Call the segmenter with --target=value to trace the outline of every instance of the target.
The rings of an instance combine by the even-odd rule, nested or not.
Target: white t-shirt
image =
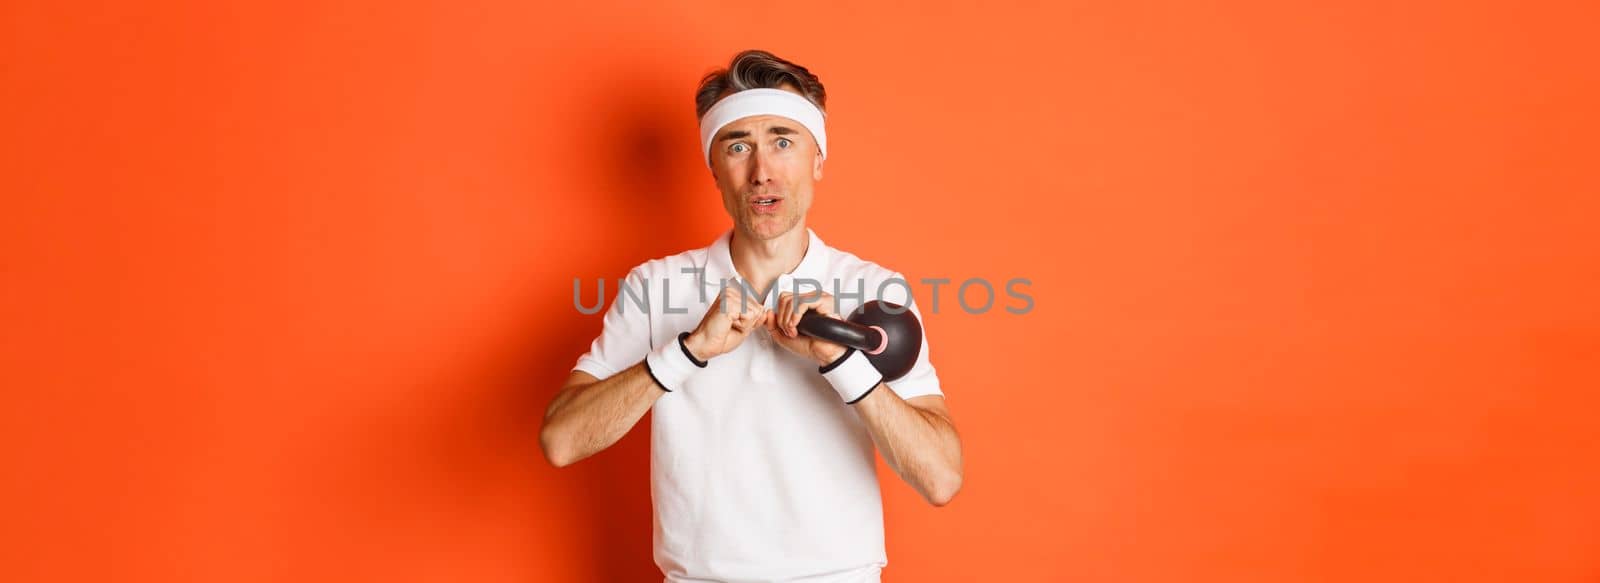
[[[854,406],[845,404],[819,373],[817,364],[776,344],[763,329],[755,331],[732,352],[712,358],[679,389],[661,396],[653,405],[651,464],[655,561],[669,581],[853,583],[876,580],[887,562],[873,442]],[[648,261],[632,269],[604,317],[602,333],[574,366],[602,380],[640,362],[652,350],[695,328],[724,285],[741,285],[729,252],[730,230],[707,247]],[[781,276],[765,303],[775,308],[779,291],[794,291],[796,278],[813,280],[840,300],[840,314],[848,314],[867,301],[880,299],[908,306],[920,316],[901,275],[826,245],[811,231],[805,256],[795,271]],[[925,339],[913,370],[887,386],[902,398],[942,394]],[[801,293],[815,288],[802,282]]]

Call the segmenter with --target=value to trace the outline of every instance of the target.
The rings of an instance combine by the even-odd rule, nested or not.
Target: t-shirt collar
[[[812,229],[807,228],[809,243],[802,261],[791,272],[780,275],[776,283],[779,291],[794,291],[794,279],[809,279],[819,283],[823,290],[827,290],[828,283],[824,281],[828,259],[829,249]],[[717,238],[710,246],[703,272],[702,285],[709,287],[713,294],[722,284],[725,279],[730,286],[743,279],[737,272],[731,257],[731,241],[734,231],[730,229]],[[770,294],[768,304],[775,302],[777,294]],[[800,291],[809,291],[814,288],[804,284]]]

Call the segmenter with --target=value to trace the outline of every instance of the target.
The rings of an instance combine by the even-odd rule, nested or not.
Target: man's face
[[[814,183],[822,178],[822,157],[814,138],[808,130],[792,119],[770,115],[758,115],[739,119],[720,129],[711,146],[710,153],[712,172],[722,196],[725,208],[741,231],[759,240],[766,240],[788,232],[803,219],[812,202]]]

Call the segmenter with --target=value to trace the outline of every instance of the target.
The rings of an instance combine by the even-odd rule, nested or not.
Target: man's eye
[[[788,148],[793,143],[789,139],[785,138],[781,138],[776,142],[779,148]]]
[[[735,143],[728,148],[731,153],[744,153],[748,148],[747,144],[741,143]]]

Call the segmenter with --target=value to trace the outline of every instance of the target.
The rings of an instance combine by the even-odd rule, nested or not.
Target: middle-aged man
[[[796,324],[808,309],[836,318],[875,298],[912,307],[910,289],[902,275],[827,245],[804,224],[827,155],[823,84],[805,68],[763,51],[746,51],[702,80],[696,96],[704,156],[734,227],[705,247],[646,262],[631,269],[603,321],[603,330],[550,403],[540,438],[545,456],[559,468],[613,445],[653,408],[651,486],[654,511],[654,559],[668,581],[877,582],[887,560],[873,445],[894,471],[932,505],[948,504],[963,483],[960,444],[926,345],[909,373],[888,384],[860,351],[796,333]]]

